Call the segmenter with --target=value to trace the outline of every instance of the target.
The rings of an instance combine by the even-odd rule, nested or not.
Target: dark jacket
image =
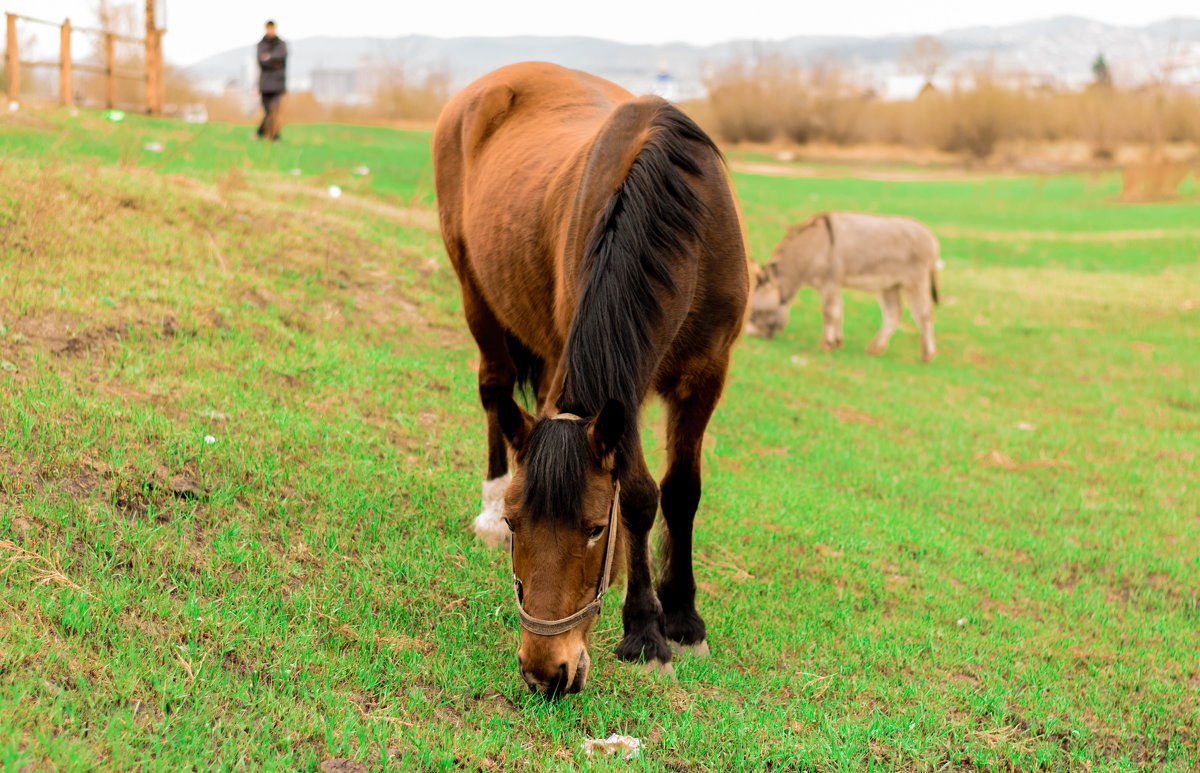
[[[270,39],[264,36],[257,46],[257,53],[256,60],[260,69],[259,92],[266,94],[282,93],[286,91],[286,60],[288,53],[287,47],[283,40],[278,37]]]

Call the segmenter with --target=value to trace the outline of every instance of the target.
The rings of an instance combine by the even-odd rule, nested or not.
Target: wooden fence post
[[[158,89],[157,100],[158,114],[162,116],[165,112],[165,68],[163,56],[162,39],[166,29],[158,29],[155,33],[155,47],[156,51],[155,60],[155,64],[157,72],[157,83]]]
[[[105,33],[105,56],[106,78],[106,100],[108,109],[114,109],[116,105],[115,48],[115,39],[112,31]]]
[[[7,13],[7,41],[6,46],[7,82],[7,97],[10,102],[18,102],[20,97],[20,61],[18,49],[18,41],[16,24],[17,18],[15,14]]]
[[[60,59],[60,105],[70,107],[73,103],[71,46],[71,25],[68,17],[64,22],[61,28]]]

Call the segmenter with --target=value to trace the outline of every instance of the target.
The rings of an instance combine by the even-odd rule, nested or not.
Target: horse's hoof
[[[672,681],[676,681],[676,675],[672,663],[655,660],[651,660],[635,664],[636,668],[644,673],[652,675],[659,675],[667,677]]]
[[[504,494],[511,479],[511,473],[482,483],[482,510],[474,521],[474,531],[490,548],[509,543],[512,534],[503,520],[503,510]]]
[[[710,654],[710,650],[706,640],[691,644],[683,644],[672,640],[670,644],[673,654],[689,654],[696,657],[708,657]]]

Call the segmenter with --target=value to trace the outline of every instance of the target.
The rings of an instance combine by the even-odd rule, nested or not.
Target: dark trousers
[[[279,110],[283,95],[283,91],[274,93],[262,93],[261,98],[264,111],[264,117],[257,131],[258,137],[264,137],[274,140],[279,138],[280,130],[280,114]]]

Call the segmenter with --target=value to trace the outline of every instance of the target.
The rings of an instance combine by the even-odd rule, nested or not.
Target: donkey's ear
[[[515,452],[519,453],[523,448],[528,438],[535,420],[533,416],[524,411],[510,396],[500,400],[498,407],[498,418],[503,433]]]
[[[624,406],[617,400],[609,399],[601,410],[591,422],[588,427],[587,433],[589,444],[594,455],[607,465],[623,436],[625,428],[625,413]]]

